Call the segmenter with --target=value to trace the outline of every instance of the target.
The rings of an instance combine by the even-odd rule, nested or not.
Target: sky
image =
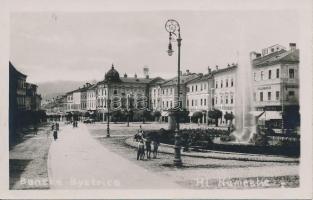
[[[168,39],[168,33],[165,29],[165,23],[167,19],[175,19],[180,23],[182,40],[181,53],[181,70],[184,71],[188,69],[192,72],[201,73],[206,73],[208,65],[213,68],[217,65],[221,68],[226,67],[228,63],[237,63],[239,56],[245,56],[248,61],[249,52],[254,51],[261,52],[262,48],[276,44],[280,44],[288,48],[290,42],[299,43],[299,25],[297,13],[289,10],[281,11],[277,10],[259,11],[255,10],[251,11],[216,11],[168,10],[166,11],[138,11],[74,12],[16,12],[11,14],[10,21],[10,60],[17,69],[28,75],[27,81],[35,83],[63,80],[85,81],[102,80],[105,73],[111,68],[112,62],[121,76],[125,73],[132,77],[136,73],[139,77],[143,77],[143,67],[149,67],[151,77],[160,76],[164,78],[171,78],[177,74],[177,44],[173,43],[174,53],[171,57],[167,55]]]

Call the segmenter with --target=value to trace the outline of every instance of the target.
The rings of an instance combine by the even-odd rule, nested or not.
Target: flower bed
[[[296,157],[300,156],[300,143],[299,138],[288,136],[290,137],[284,137],[284,140],[279,142],[273,143],[273,136],[268,136],[268,142],[261,145],[257,145],[246,143],[240,143],[234,142],[234,140],[227,130],[209,129],[180,129],[181,143],[182,147],[183,145],[183,150],[193,150],[197,151],[206,150],[211,150],[244,153],[259,154],[278,155],[282,155]],[[169,130],[162,129],[158,130],[153,130],[145,131],[145,135],[154,138],[158,139],[161,143],[168,144],[174,144],[175,138],[175,132]],[[220,143],[214,141],[215,138],[219,138]]]

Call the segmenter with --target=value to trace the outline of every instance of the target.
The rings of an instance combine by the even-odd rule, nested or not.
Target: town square
[[[300,147],[302,118],[300,100],[300,58],[299,31],[295,28],[299,22],[296,14],[292,12],[282,12],[278,15],[273,11],[248,12],[244,11],[198,11],[176,11],[130,12],[117,12],[74,13],[66,12],[16,13],[11,14],[11,44],[9,69],[9,190],[136,189],[259,189],[300,188]]]

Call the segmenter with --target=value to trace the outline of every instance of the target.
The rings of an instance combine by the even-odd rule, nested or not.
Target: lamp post
[[[174,35],[177,39],[176,38],[178,49],[178,66],[177,73],[178,71],[177,84],[177,95],[176,108],[180,109],[181,104],[180,103],[180,55],[181,43],[182,39],[180,33],[180,27],[179,23],[175,20],[174,19],[170,19],[166,21],[165,28],[166,30],[169,34],[169,43],[167,52],[169,56],[172,56],[173,52],[174,52],[172,48],[172,36]],[[180,127],[179,120],[179,116],[177,112],[176,115],[176,120],[175,141],[175,148],[174,146],[175,152],[174,165],[177,166],[182,166],[181,153],[180,135],[179,131]]]
[[[110,103],[109,88],[109,80],[107,80],[107,133],[106,137],[110,137],[110,118],[109,120],[110,116]]]

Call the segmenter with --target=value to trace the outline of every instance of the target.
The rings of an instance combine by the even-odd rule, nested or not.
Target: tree
[[[202,112],[198,111],[194,113],[193,112],[192,118],[192,122],[197,123],[199,119],[201,119],[203,116]]]
[[[208,117],[215,120],[215,124],[217,128],[218,125],[218,119],[222,117],[222,111],[221,111],[217,109],[213,109],[209,111],[208,112]]]
[[[154,111],[152,114],[153,118],[154,116],[155,121],[158,121],[161,116],[161,112],[159,111]]]
[[[121,121],[121,119],[123,115],[121,111],[119,110],[115,110],[117,111],[113,111],[111,114],[111,120],[114,122]]]

